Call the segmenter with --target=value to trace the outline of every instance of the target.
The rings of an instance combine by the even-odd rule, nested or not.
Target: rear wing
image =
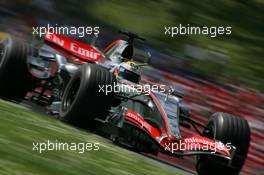
[[[52,45],[54,45],[64,50],[65,51],[70,53],[86,61],[94,62],[96,61],[102,56],[96,49],[89,45],[75,40],[71,39],[68,37],[53,33],[47,33],[44,38],[44,42],[47,44]]]

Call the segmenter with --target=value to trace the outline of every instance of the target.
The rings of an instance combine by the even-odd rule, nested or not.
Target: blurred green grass
[[[263,59],[264,51],[264,37],[263,33],[264,25],[263,20],[264,4],[264,0],[231,0],[213,1],[209,0],[199,1],[187,0],[183,1],[179,0],[135,0],[131,1],[111,0],[77,0],[79,1],[66,0],[46,1],[52,3],[51,10],[57,13],[41,13],[38,8],[23,5],[32,2],[17,0],[12,4],[17,7],[15,11],[26,11],[31,17],[38,16],[37,20],[41,20],[57,23],[61,25],[96,25],[100,26],[101,31],[108,31],[104,33],[109,36],[116,36],[119,29],[125,29],[139,34],[147,39],[147,44],[159,52],[168,54],[178,62],[182,62],[187,65],[186,70],[190,70],[206,78],[222,83],[229,83],[244,87],[255,88],[264,92],[264,63]],[[232,35],[223,35],[213,38],[207,35],[178,35],[173,38],[164,35],[164,26],[179,26],[179,24],[192,26],[223,27],[232,27]],[[188,45],[201,50],[197,53],[196,51],[187,49]],[[224,57],[220,58],[216,56],[223,53]],[[180,67],[172,65],[172,66],[176,69]],[[195,53],[190,58],[190,54]],[[167,67],[162,64],[162,68]],[[108,38],[101,35],[102,38]],[[202,54],[205,52],[210,54]]]
[[[7,175],[14,174],[19,175],[29,175],[33,174],[44,175],[58,174],[69,175],[96,174],[94,175],[105,174],[111,174],[115,175],[119,174],[130,175],[137,174],[146,175],[150,174],[157,175],[170,174],[177,174],[159,163],[152,163],[142,156],[116,146],[106,139],[91,133],[85,132],[67,125],[57,120],[47,116],[37,114],[25,107],[13,103],[0,100],[0,175]],[[47,142],[47,140],[71,143],[71,142],[80,143],[84,142],[99,143],[100,151],[86,151],[85,153],[81,154],[75,151],[48,151],[41,153],[32,150],[33,148],[33,142]]]
[[[138,33],[146,37],[150,44],[172,55],[175,53],[185,54],[185,45],[192,45],[204,49],[217,48],[217,50],[224,50],[228,58],[226,64],[219,64],[217,58],[213,55],[209,58],[201,60],[193,58],[184,60],[191,65],[194,70],[212,79],[219,81],[237,84],[245,84],[258,89],[264,92],[264,81],[263,77],[264,71],[264,63],[263,59],[264,51],[264,38],[263,31],[264,25],[263,20],[264,2],[259,0],[243,1],[230,0],[216,1],[205,0],[204,2],[187,0],[186,1],[172,0],[147,0],[143,1],[139,0],[130,1],[110,0],[91,0],[88,2],[84,0],[80,3],[80,7],[87,14],[87,18],[92,18],[103,28],[109,27],[115,30],[122,28]],[[192,35],[178,36],[174,38],[170,38],[164,35],[164,26],[177,26],[180,24],[185,25],[190,24],[190,26],[232,26],[232,35],[221,36],[214,38],[202,35]]]

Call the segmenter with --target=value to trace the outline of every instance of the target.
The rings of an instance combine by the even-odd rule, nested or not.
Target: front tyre
[[[199,175],[223,174],[234,175],[238,175],[246,159],[250,142],[250,129],[247,121],[241,118],[228,114],[220,112],[216,112],[218,113],[213,114],[207,125],[208,130],[204,130],[204,135],[209,138],[220,141],[225,144],[230,143],[236,147],[235,153],[232,162],[232,166],[227,166],[227,162],[219,157],[209,156],[198,156],[197,161],[196,168]]]
[[[113,87],[116,82],[115,76],[106,69],[94,64],[86,64],[81,66],[79,70],[75,73],[67,85],[65,90],[63,94],[60,115],[62,119],[75,125],[83,127],[91,126],[92,122],[95,117],[105,117],[105,116],[110,108],[113,100],[113,93],[104,94],[104,92],[100,91],[100,87],[111,86]]]

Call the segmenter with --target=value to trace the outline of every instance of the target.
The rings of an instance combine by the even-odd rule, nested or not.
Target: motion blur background
[[[121,37],[116,33],[120,29],[126,29],[141,35],[147,39],[147,43],[138,43],[137,47],[141,50],[150,51],[153,58],[150,63],[152,67],[147,68],[144,72],[144,80],[149,82],[170,84],[186,93],[185,99],[195,119],[206,123],[208,117],[215,111],[223,111],[243,117],[249,121],[252,133],[251,137],[252,141],[246,165],[243,169],[243,174],[264,174],[264,150],[263,146],[264,116],[264,63],[263,59],[264,51],[264,37],[263,33],[264,25],[264,0],[230,0],[214,1],[208,0],[198,1],[184,0],[143,0],[124,1],[118,0],[80,0],[76,1],[68,0],[0,0],[0,30],[11,33],[29,40],[32,38],[32,26],[42,26],[48,24],[63,26],[100,26],[99,44],[101,48],[112,40]],[[164,35],[164,26],[177,26],[180,24],[194,26],[232,26],[232,35],[223,35],[213,38],[202,35],[183,35],[171,38]],[[184,134],[194,134],[189,130],[182,129]],[[193,163],[193,159],[188,160]],[[189,161],[185,164],[189,166]]]

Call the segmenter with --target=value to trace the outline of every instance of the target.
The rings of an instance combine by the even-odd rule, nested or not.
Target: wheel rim
[[[70,108],[70,107],[74,101],[78,92],[78,91],[80,87],[80,79],[76,79],[72,84],[71,82],[71,85],[65,97],[65,99],[63,105],[63,109],[65,110],[69,108]]]

